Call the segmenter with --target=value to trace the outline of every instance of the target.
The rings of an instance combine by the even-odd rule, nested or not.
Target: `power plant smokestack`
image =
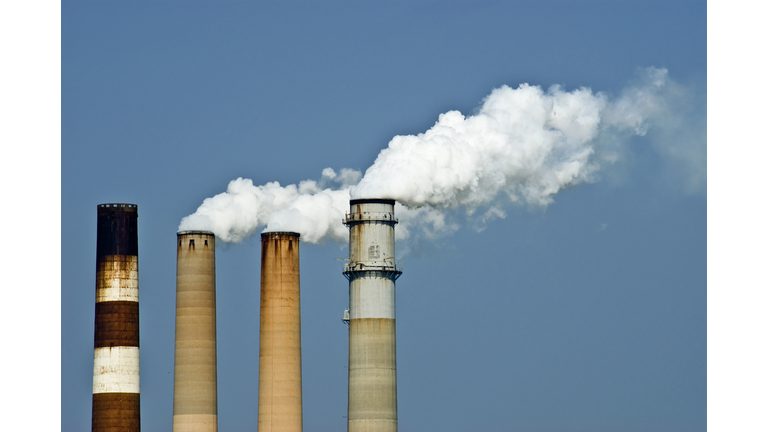
[[[112,203],[97,205],[97,245],[93,391],[92,414],[92,432],[140,431],[139,314],[137,208],[135,204]]]
[[[300,309],[299,234],[294,232],[268,232],[262,234],[261,253],[260,329],[259,366],[258,432],[302,432],[302,409],[301,330]]]
[[[349,247],[349,261],[343,273],[349,281],[349,361],[348,432],[397,432],[396,332],[395,319],[395,281],[403,272],[395,266],[394,225],[398,222],[394,215],[395,200],[390,199],[352,199],[350,203],[350,211],[343,222],[350,228]]]
[[[177,235],[176,321],[175,344],[173,425],[173,432],[217,432],[217,379],[215,239],[214,233],[207,231],[179,231]]]

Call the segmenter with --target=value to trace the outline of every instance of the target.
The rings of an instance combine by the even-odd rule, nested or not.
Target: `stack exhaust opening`
[[[300,305],[299,234],[292,232],[269,232],[261,234],[261,276],[260,311],[258,432],[301,432],[303,423],[302,406],[301,336]]]
[[[396,330],[395,321],[395,282],[403,272],[396,266],[394,236],[394,226],[398,222],[394,215],[395,201],[390,199],[352,199],[350,203],[350,212],[345,216],[344,223],[350,229],[349,252],[349,261],[343,273],[349,282],[349,303],[348,432],[397,432]]]
[[[179,231],[177,235],[176,317],[175,338],[174,379],[173,432],[217,432],[217,371],[215,237],[213,233],[208,231]]]
[[[110,203],[97,205],[97,242],[93,385],[92,432],[110,431],[140,432],[139,306],[137,208],[136,204]]]

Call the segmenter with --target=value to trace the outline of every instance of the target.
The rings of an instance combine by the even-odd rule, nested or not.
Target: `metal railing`
[[[402,268],[392,265],[385,263],[381,265],[368,265],[361,262],[355,263],[349,263],[345,264],[344,268],[344,272],[365,271],[376,271],[393,272],[402,273]]]
[[[381,221],[397,223],[400,221],[394,216],[394,213],[388,212],[365,212],[361,213],[346,213],[342,223],[347,224],[358,222],[367,221]]]
[[[349,327],[350,320],[350,316],[349,309],[345,309],[341,319],[344,324],[348,327]]]

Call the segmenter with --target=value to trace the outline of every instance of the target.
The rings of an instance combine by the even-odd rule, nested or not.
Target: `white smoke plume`
[[[309,180],[282,188],[277,182],[255,187],[251,180],[239,178],[230,182],[226,192],[205,200],[196,212],[181,221],[180,230],[203,229],[212,231],[225,242],[239,242],[266,226],[265,231],[294,231],[300,233],[303,241],[314,243],[324,240],[347,241],[347,231],[341,222],[350,198],[388,198],[398,200],[397,213],[401,222],[396,232],[399,239],[406,239],[416,231],[425,238],[436,238],[455,232],[459,226],[445,218],[447,211],[463,207],[481,228],[491,220],[505,217],[504,206],[510,202],[545,208],[557,192],[584,182],[594,181],[601,166],[619,160],[624,143],[630,135],[644,135],[653,126],[671,118],[669,96],[678,86],[669,80],[666,69],[647,68],[638,84],[627,88],[614,101],[602,93],[583,88],[568,92],[556,85],[545,91],[541,87],[524,84],[515,89],[505,86],[493,90],[475,115],[465,116],[456,110],[441,114],[434,126],[422,134],[394,137],[360,179],[360,171],[342,169],[338,175],[331,167],[323,170],[320,182]],[[694,156],[698,179],[706,179],[706,137],[685,149]],[[478,209],[484,209],[481,215],[474,215]]]
[[[361,175],[359,171],[343,168],[338,175],[332,168],[327,168],[322,171],[321,181],[305,180],[296,185],[280,186],[279,182],[271,182],[261,186],[254,186],[252,180],[239,178],[230,182],[225,192],[204,200],[195,213],[182,219],[178,230],[210,230],[220,239],[226,242],[238,243],[255,234],[258,228],[266,226],[266,231],[290,231],[300,233],[302,241],[317,243],[325,239],[336,241],[347,241],[348,233],[341,221],[349,206],[349,188],[360,180]],[[324,187],[328,183],[335,183],[335,188]]]

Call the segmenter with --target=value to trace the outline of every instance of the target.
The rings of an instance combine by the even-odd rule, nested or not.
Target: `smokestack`
[[[302,432],[302,386],[301,353],[299,241],[299,234],[292,232],[268,232],[262,234],[261,257],[260,328],[258,427],[258,432]]]
[[[395,201],[390,199],[352,199],[350,203],[350,211],[343,222],[350,228],[349,261],[343,273],[349,281],[349,360],[348,432],[397,432],[396,334],[395,317],[395,281],[403,272],[395,266],[394,225],[398,222],[394,215]]]
[[[137,208],[136,204],[111,203],[97,205],[97,242],[96,287],[92,416],[92,431],[124,431],[139,432],[140,428],[139,320]]]
[[[173,432],[217,432],[217,379],[215,237],[213,233],[208,231],[179,231],[177,235],[176,321],[175,346]]]

